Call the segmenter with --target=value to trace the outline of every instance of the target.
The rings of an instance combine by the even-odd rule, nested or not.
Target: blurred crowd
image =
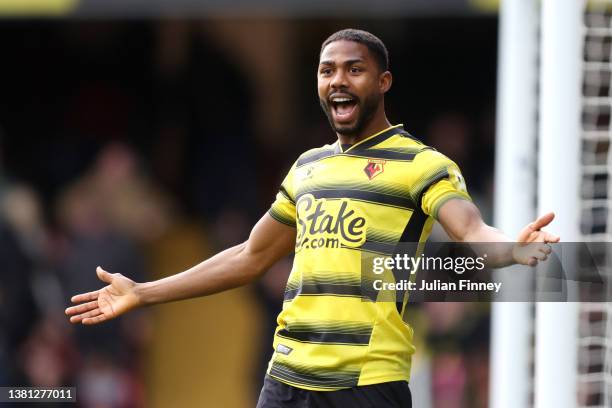
[[[141,282],[181,271],[183,259],[200,259],[245,239],[254,221],[265,211],[290,164],[302,150],[333,141],[333,136],[314,96],[314,68],[320,41],[341,24],[330,22],[296,28],[286,22],[194,22],[166,21],[155,23],[119,23],[85,22],[61,25],[42,22],[2,23],[0,32],[23,35],[23,41],[33,44],[32,54],[6,44],[5,53],[15,53],[3,69],[15,79],[3,84],[6,100],[0,106],[0,385],[77,386],[81,407],[134,407],[157,406],[151,395],[152,379],[148,371],[157,329],[162,326],[154,310],[140,310],[98,327],[71,326],[63,313],[72,295],[101,287],[94,272],[97,264]],[[411,306],[409,321],[416,327],[418,349],[413,371],[415,406],[442,408],[487,406],[489,322],[487,305],[464,303],[428,303]],[[488,222],[491,218],[493,147],[493,89],[461,105],[449,94],[424,97],[440,102],[425,118],[409,111],[418,101],[403,102],[408,73],[397,73],[399,90],[389,96],[395,120],[407,116],[404,127],[457,162],[463,171],[470,191]],[[270,344],[292,259],[285,259],[272,268],[249,292],[255,296],[259,313],[252,313],[261,334],[261,341],[242,340],[253,361],[245,362],[250,400],[254,401],[271,349]],[[388,34],[393,65],[408,66],[411,40],[404,42],[400,25],[396,36],[375,22],[371,30]],[[35,68],[43,64],[52,76],[40,74]],[[495,48],[491,49],[490,68],[495,69]],[[309,45],[301,53],[293,44]],[[166,372],[166,376],[181,377],[181,372]],[[445,239],[438,229],[433,239]],[[237,375],[229,371],[207,375]]]
[[[0,365],[0,380],[1,384],[59,386],[73,383],[81,390],[84,406],[142,406],[143,388],[140,369],[143,347],[148,340],[150,323],[145,312],[137,312],[107,324],[88,328],[70,325],[63,313],[71,295],[93,290],[101,286],[93,272],[97,264],[108,265],[138,281],[146,278],[143,248],[167,228],[173,217],[169,201],[145,178],[138,173],[137,159],[134,153],[121,144],[113,143],[102,149],[91,169],[67,186],[57,199],[55,226],[45,223],[40,198],[32,188],[16,182],[5,181],[0,194],[1,212],[3,274],[0,278],[1,303],[2,307],[0,354],[5,364]]]

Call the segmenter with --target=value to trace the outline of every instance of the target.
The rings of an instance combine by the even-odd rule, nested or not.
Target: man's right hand
[[[109,285],[96,291],[81,294],[73,296],[71,301],[78,305],[67,308],[65,312],[70,318],[71,323],[81,323],[87,325],[97,324],[112,319],[142,305],[135,291],[136,283],[130,279],[118,273],[112,274],[104,270],[98,266],[96,270],[99,279]]]

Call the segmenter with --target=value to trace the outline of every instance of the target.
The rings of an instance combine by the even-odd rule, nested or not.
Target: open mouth
[[[352,122],[356,113],[358,104],[356,98],[350,95],[346,94],[335,94],[330,98],[330,102],[334,118],[338,122]]]

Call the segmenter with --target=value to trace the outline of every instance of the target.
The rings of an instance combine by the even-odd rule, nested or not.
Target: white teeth
[[[338,98],[332,98],[332,101],[337,103],[348,102],[352,101],[352,99],[348,98],[344,98],[340,97]]]

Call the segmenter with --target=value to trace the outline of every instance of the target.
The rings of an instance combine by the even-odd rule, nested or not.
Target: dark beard
[[[330,125],[335,132],[341,135],[348,136],[356,136],[360,134],[373,117],[379,104],[379,98],[373,95],[371,95],[364,99],[363,103],[360,107],[360,113],[354,126],[350,127],[336,127],[334,123],[330,104],[327,101],[320,98],[320,105],[328,119]],[[358,104],[360,103],[359,99],[356,99]]]

